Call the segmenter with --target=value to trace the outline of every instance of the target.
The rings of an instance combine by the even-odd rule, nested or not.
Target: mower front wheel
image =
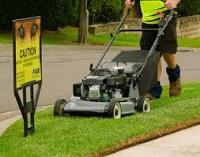
[[[54,107],[54,116],[62,116],[63,115],[63,111],[64,107],[67,103],[68,102],[64,99],[59,99],[55,102]]]
[[[107,112],[109,117],[111,117],[115,119],[120,119],[122,114],[122,112],[121,105],[119,100],[114,98],[114,99],[111,100],[108,107],[108,112]]]
[[[150,110],[150,100],[148,98],[142,97],[141,98],[140,97],[138,101],[137,110],[140,112],[149,112]]]

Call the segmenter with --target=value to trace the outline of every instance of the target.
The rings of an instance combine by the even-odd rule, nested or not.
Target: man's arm
[[[125,3],[125,9],[127,10],[132,8],[134,4],[134,0],[126,0]]]
[[[165,4],[168,10],[170,10],[176,8],[178,4],[179,4],[181,0],[167,0]]]

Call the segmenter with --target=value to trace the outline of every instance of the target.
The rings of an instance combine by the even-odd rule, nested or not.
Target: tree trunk
[[[87,41],[88,25],[88,19],[87,4],[87,0],[79,0],[80,11],[79,14],[79,25],[78,38],[78,42],[81,43],[86,43]]]

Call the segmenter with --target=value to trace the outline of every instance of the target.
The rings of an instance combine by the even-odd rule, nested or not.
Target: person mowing
[[[177,44],[177,33],[176,31],[177,19],[178,18],[174,17],[169,24],[164,33],[164,35],[161,39],[157,48],[158,52],[159,50],[164,59],[167,64],[166,73],[167,71],[169,82],[169,95],[170,97],[177,96],[181,94],[181,88],[180,71],[181,71],[179,66],[176,62],[176,54],[178,45]],[[182,0],[165,0],[167,1],[159,0],[125,0],[125,6],[126,10],[130,9],[134,6],[136,12],[142,15],[142,27],[143,29],[152,28],[158,28],[161,20],[161,18],[160,14],[164,13],[168,10],[170,10],[175,9],[180,2]],[[151,89],[150,89],[146,95],[150,100],[160,98],[160,97],[162,93],[162,87],[160,83],[160,79],[162,71],[162,66],[161,59],[160,59],[158,64],[157,77],[157,82],[155,86]],[[143,31],[140,43],[141,50],[149,50],[154,42],[156,38],[157,34],[157,31]]]

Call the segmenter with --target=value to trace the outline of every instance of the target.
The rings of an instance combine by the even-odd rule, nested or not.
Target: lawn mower
[[[160,57],[160,53],[155,50],[161,38],[164,33],[164,31],[175,14],[175,10],[171,10],[163,17],[160,24],[158,29],[121,29],[128,15],[128,13],[123,17],[119,25],[115,31],[111,35],[111,39],[106,49],[100,58],[95,66],[92,63],[90,66],[90,73],[84,77],[83,77],[81,82],[73,84],[73,95],[69,101],[65,99],[60,99],[55,102],[54,107],[54,116],[61,116],[68,113],[103,113],[115,119],[119,119],[123,115],[132,114],[136,112],[150,112],[150,103],[149,99],[145,97],[146,92],[156,83],[157,69],[158,61]],[[109,62],[102,62],[105,56],[119,33],[126,32],[136,32],[138,31],[157,31],[158,33],[156,38],[150,50],[146,51],[138,50],[122,51]]]

